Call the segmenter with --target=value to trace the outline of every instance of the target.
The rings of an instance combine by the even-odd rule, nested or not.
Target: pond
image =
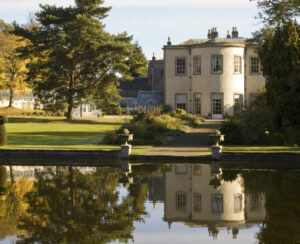
[[[296,169],[279,170],[273,169],[252,169],[222,168],[217,164],[186,163],[176,164],[149,164],[123,162],[94,167],[66,166],[0,166],[0,243],[139,243],[241,243],[288,244],[299,243],[300,237],[300,170]]]

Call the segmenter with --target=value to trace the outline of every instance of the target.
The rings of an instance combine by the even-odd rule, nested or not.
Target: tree
[[[277,25],[282,23],[286,21],[294,20],[295,18],[300,16],[300,4],[299,0],[257,0],[257,4],[258,8],[261,9],[262,12],[259,13],[259,18],[261,18],[264,22],[269,24],[272,25]],[[249,0],[252,1],[256,1],[256,0]]]
[[[19,227],[31,234],[24,238],[24,243],[32,243],[36,242],[45,243],[109,243],[115,241],[126,243],[133,238],[132,233],[134,229],[134,221],[142,221],[142,216],[148,214],[144,210],[144,206],[146,199],[144,195],[148,194],[138,188],[127,193],[127,196],[121,197],[118,188],[121,174],[121,170],[116,168],[99,168],[90,172],[81,172],[79,168],[71,167],[58,167],[44,171],[36,172],[36,179],[33,190],[26,195],[28,206],[27,213],[29,214],[23,218]]]
[[[300,112],[299,108],[300,104],[300,35],[300,26],[295,22],[290,21],[274,28],[266,28],[256,36],[259,43],[258,52],[261,62],[262,69],[266,82],[266,88],[267,102],[271,107],[276,117],[276,124],[279,129],[292,128],[296,130],[300,133],[300,124],[299,120],[300,116]]]
[[[13,31],[13,26],[6,24],[0,19],[0,88],[5,89],[9,89],[10,93],[9,102],[8,108],[13,106],[13,101],[16,90],[23,90],[22,93],[26,87],[26,74],[27,70],[26,68],[26,64],[28,60],[21,58],[19,54],[17,49],[22,46],[26,45],[26,41],[15,35],[10,33]]]
[[[58,103],[68,103],[67,119],[72,119],[74,108],[84,102],[85,99],[91,96],[100,95],[104,96],[107,89],[102,89],[109,84],[116,83],[120,75],[126,79],[130,79],[133,73],[137,74],[141,72],[142,68],[146,64],[144,56],[139,48],[137,53],[137,44],[131,44],[132,37],[128,36],[126,32],[116,35],[112,35],[105,31],[102,21],[107,15],[110,8],[102,6],[104,0],[75,0],[75,5],[66,8],[46,5],[40,5],[41,11],[36,13],[37,22],[39,25],[29,30],[23,28],[16,24],[15,25],[16,34],[29,39],[32,42],[23,49],[24,54],[33,54],[40,58],[29,64],[29,76],[28,80],[35,85],[35,92],[42,101],[47,102],[52,99]]]

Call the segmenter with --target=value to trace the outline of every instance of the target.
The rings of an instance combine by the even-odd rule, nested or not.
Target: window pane
[[[201,194],[197,193],[193,193],[193,205],[194,211],[199,212],[201,212]]]
[[[199,94],[194,94],[194,114],[199,115],[201,114],[201,95]]]
[[[234,198],[234,212],[238,212],[242,211],[242,195],[238,194],[239,195],[235,195]]]
[[[240,112],[242,111],[243,101],[243,95],[237,94],[235,95],[234,96],[234,112]]]
[[[201,56],[194,56],[193,59],[193,66],[194,74],[201,74]]]
[[[212,195],[212,212],[215,213],[219,213],[223,212],[223,195],[221,194],[216,194]]]
[[[260,65],[259,67],[259,58],[257,57],[251,57],[250,62],[250,73],[253,74],[259,74],[260,70],[259,69]]]
[[[176,75],[185,75],[186,71],[186,65],[185,58],[176,58]]]
[[[261,200],[260,195],[256,194],[254,194],[250,196],[250,210],[253,211],[260,211],[261,209]]]
[[[222,64],[223,58],[222,60],[222,55],[213,55],[212,58],[212,73],[222,73]]]
[[[187,194],[184,192],[176,192],[176,209],[183,210],[187,209],[186,208],[186,206]]]
[[[197,164],[193,165],[193,174],[196,175],[201,175],[201,165],[195,165]]]
[[[187,170],[187,165],[181,164],[176,164],[175,167],[175,173],[178,174],[186,174]]]
[[[212,114],[222,114],[223,104],[223,95],[221,94],[212,94]]]
[[[187,101],[186,96],[185,94],[177,94],[175,97],[176,108],[181,108],[185,110],[186,108],[186,99]]]
[[[160,79],[163,79],[164,77],[164,69],[165,68],[161,67],[160,72]]]
[[[234,56],[234,73],[241,73],[241,69],[242,71],[241,66],[241,57],[239,56]]]

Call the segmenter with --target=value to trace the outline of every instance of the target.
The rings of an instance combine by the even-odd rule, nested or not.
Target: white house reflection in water
[[[251,194],[244,188],[243,179],[240,175],[233,181],[225,181],[221,179],[222,173],[222,169],[211,167],[210,165],[190,164],[177,164],[172,166],[171,170],[165,173],[165,214],[164,218],[169,224],[170,229],[173,222],[181,222],[190,227],[207,227],[209,234],[213,239],[217,239],[218,234],[221,229],[227,229],[228,233],[232,233],[233,238],[236,239],[240,229],[248,228],[255,224],[263,222],[266,214],[264,206],[265,200],[264,194],[259,193],[255,194]]]
[[[109,188],[114,193],[122,199],[131,193],[131,199],[135,199],[141,205],[137,205],[136,210],[141,211],[145,205],[148,196],[148,201],[152,202],[155,208],[157,203],[164,204],[164,215],[162,224],[168,223],[172,231],[172,223],[180,223],[191,228],[207,228],[209,236],[213,239],[217,239],[220,231],[227,232],[235,239],[237,238],[241,229],[247,229],[260,223],[264,223],[266,214],[265,205],[265,194],[260,192],[248,189],[244,185],[244,180],[242,176],[235,171],[233,177],[228,180],[225,176],[227,171],[224,170],[224,174],[219,166],[214,164],[210,165],[200,164],[168,164],[164,165],[136,164],[131,164],[127,161],[120,161],[114,165],[114,170],[111,165],[102,167],[73,167],[80,173],[73,179],[90,179],[92,183],[96,184],[98,177],[108,180],[112,175],[116,176],[116,182],[112,180],[114,188]],[[60,182],[66,182],[68,178],[64,178],[67,174],[59,174],[61,172],[67,171],[67,167],[19,166],[6,166],[8,179],[11,175],[14,179],[22,178],[26,178],[38,184],[37,172],[52,173],[44,179],[51,181],[58,173]],[[78,194],[85,191],[85,194],[81,195],[82,199],[77,203],[79,206],[88,199],[89,194],[88,189],[93,190],[94,188],[81,189],[78,184]],[[93,191],[92,200],[101,200],[102,195]],[[147,209],[150,217],[156,214],[152,214],[154,210]],[[17,240],[17,234],[13,237],[6,237],[12,240]],[[105,186],[110,185],[104,179]],[[44,177],[39,177],[42,182]],[[248,177],[243,174],[246,180]],[[62,191],[57,191],[58,195]],[[158,220],[161,221],[161,215]],[[67,208],[67,206],[61,206]]]

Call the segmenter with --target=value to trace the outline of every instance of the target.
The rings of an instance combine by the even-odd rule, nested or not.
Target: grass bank
[[[102,139],[105,133],[118,129],[125,121],[123,118],[93,119],[79,119],[70,121],[60,117],[33,117],[29,118],[23,117],[10,117],[6,126],[8,137],[7,145],[0,148],[3,149],[78,149],[88,149],[92,150],[101,149],[118,149],[120,146],[106,145],[100,145],[99,143]]]
[[[223,152],[238,153],[299,153],[300,155],[300,147],[282,146],[238,146],[232,146],[227,145],[223,146]]]

